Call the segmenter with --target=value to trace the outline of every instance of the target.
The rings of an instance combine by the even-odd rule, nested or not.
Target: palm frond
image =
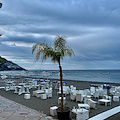
[[[49,58],[51,58],[51,61],[55,62],[53,63],[58,62],[59,64],[60,60],[61,59],[62,59],[66,56],[70,56],[74,55],[74,53],[72,49],[70,47],[66,46],[66,37],[64,37],[56,36],[54,44],[54,48],[50,47],[52,46],[47,46],[49,45],[42,43],[44,44],[35,44],[32,48],[32,55],[36,50],[36,56],[35,61],[38,61],[40,57],[42,61],[44,61]]]
[[[55,39],[54,46],[56,50],[60,51],[65,47],[66,41],[66,37],[61,37],[57,35]]]

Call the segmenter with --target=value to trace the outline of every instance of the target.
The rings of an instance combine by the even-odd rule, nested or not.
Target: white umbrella
[[[9,76],[5,75],[2,75],[1,78],[3,79],[5,79]]]
[[[60,76],[60,72],[55,75]],[[66,74],[62,73],[63,76]]]
[[[53,75],[49,72],[45,71],[42,72],[38,75],[45,77],[49,78],[47,77]]]

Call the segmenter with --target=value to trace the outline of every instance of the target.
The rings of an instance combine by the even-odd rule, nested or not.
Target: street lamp
[[[0,3],[0,9],[2,7],[2,3]]]

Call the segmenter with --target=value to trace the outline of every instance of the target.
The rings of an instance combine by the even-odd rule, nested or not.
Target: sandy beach
[[[30,89],[30,91],[31,96],[30,100],[28,100],[24,99],[24,94],[20,95],[16,94],[14,94],[14,91],[7,91],[7,93],[4,89],[0,89],[0,95],[6,98],[14,101],[28,107],[44,113],[48,116],[50,115],[50,110],[49,110],[51,106],[58,106],[59,108],[58,101],[58,96],[57,94],[58,90],[53,89],[53,97],[45,100],[40,99],[42,98],[37,98],[34,96],[32,96],[33,91],[37,90],[34,88]],[[97,109],[90,109],[90,116],[88,117],[92,117],[107,110],[108,110],[120,105],[120,102],[111,102],[113,103],[109,106],[99,105],[97,105]],[[90,85],[93,84],[102,84],[104,83],[91,82],[83,81],[85,82],[81,81],[67,81],[69,80],[65,81],[69,84],[66,85],[71,85],[71,84],[77,87],[77,89],[83,89],[90,88]],[[69,95],[67,95],[66,98],[67,98],[66,101],[66,106],[70,107],[71,110],[74,106],[77,107],[78,107],[78,103],[80,102],[72,101],[71,102]],[[114,117],[115,120],[119,120],[120,116],[120,113],[117,114],[107,119],[108,120],[113,120]],[[4,81],[0,79],[0,86],[5,86],[5,82]],[[15,82],[17,84],[23,80],[20,79],[13,79]],[[117,84],[114,83],[114,85],[117,85],[120,86],[120,84],[117,83]],[[96,101],[98,101],[98,99],[92,98]],[[56,80],[52,80],[50,81],[54,81]],[[53,86],[54,88],[54,84],[53,82]],[[23,82],[25,82],[24,80]]]

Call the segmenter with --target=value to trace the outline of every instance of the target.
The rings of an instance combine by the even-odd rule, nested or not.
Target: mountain
[[[7,60],[8,59],[2,58],[0,55],[0,71],[13,70],[25,70],[25,69],[16,64],[12,62]]]

